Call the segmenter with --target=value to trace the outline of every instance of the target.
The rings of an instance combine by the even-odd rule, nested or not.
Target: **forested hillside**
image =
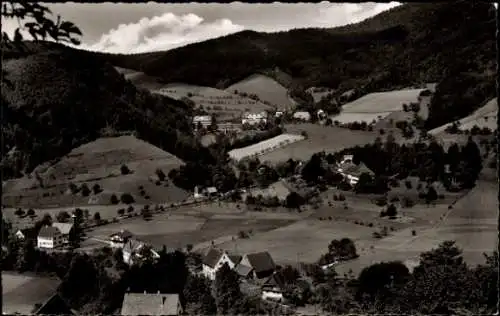
[[[254,73],[264,72],[277,67],[294,78],[291,89],[303,89],[312,86],[324,86],[338,89],[338,93],[355,88],[365,93],[406,87],[411,84],[434,82],[443,82],[443,86],[438,88],[438,94],[429,118],[428,128],[447,122],[449,113],[468,114],[494,96],[496,59],[495,40],[495,10],[492,4],[467,1],[450,3],[411,3],[400,6],[359,23],[333,29],[301,29],[276,33],[262,33],[246,31],[164,52],[129,55],[98,54],[115,65],[143,71],[148,74],[161,77],[166,82],[181,82],[223,88]],[[465,87],[460,92],[465,96],[459,103],[450,93],[456,95],[456,89],[453,93],[448,89],[455,83]]]

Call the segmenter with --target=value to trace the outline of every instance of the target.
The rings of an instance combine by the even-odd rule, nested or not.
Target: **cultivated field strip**
[[[282,134],[277,136],[260,142],[246,147],[232,150],[228,153],[231,158],[237,161],[249,157],[261,155],[269,152],[273,150],[281,148],[285,146],[305,139],[305,137],[301,135],[289,134]]]

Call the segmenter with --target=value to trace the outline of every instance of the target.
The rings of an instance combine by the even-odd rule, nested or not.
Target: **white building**
[[[132,233],[126,230],[121,230],[120,232],[114,233],[110,235],[110,243],[111,247],[116,248],[123,248],[125,244],[129,239],[133,237]]]
[[[212,117],[209,115],[204,115],[200,116],[194,116],[192,122],[196,129],[198,125],[199,122],[203,127],[207,127],[211,125],[212,121]]]
[[[41,228],[39,233],[37,237],[37,244],[38,248],[43,249],[54,249],[59,247],[64,244],[63,236],[57,227],[50,226],[45,226]]]
[[[234,269],[235,266],[241,261],[242,257],[238,255],[232,255],[225,251],[217,248],[212,247],[207,253],[203,259],[202,268],[202,274],[206,277],[211,280],[215,280],[216,274],[219,269],[226,263],[227,263],[230,269]]]
[[[262,123],[267,123],[267,112],[264,111],[260,113],[245,113],[242,118],[242,125],[248,124],[249,125],[256,125]]]
[[[305,121],[309,121],[311,120],[311,116],[309,112],[303,111],[298,111],[293,114],[293,118],[299,120]]]
[[[284,300],[283,294],[284,290],[284,281],[281,275],[274,272],[264,283],[262,287],[262,296],[261,294],[262,299],[280,302]]]

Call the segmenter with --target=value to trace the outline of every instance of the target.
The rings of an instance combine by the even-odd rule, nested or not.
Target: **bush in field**
[[[122,166],[121,164],[120,171],[122,175],[127,175],[131,173],[131,172],[127,165],[123,164]]]
[[[81,186],[81,190],[82,196],[86,197],[90,195],[91,191],[87,184],[85,183],[84,182]]]
[[[390,204],[387,209],[386,211],[386,215],[390,217],[388,218],[395,218],[397,214],[397,209],[395,205],[394,204]]]
[[[121,202],[125,204],[131,204],[135,202],[135,200],[131,194],[127,193],[123,193],[120,198]]]
[[[96,195],[102,192],[102,189],[99,184],[97,184],[97,183],[93,185],[92,189],[94,194]]]
[[[125,213],[125,209],[122,208],[117,210],[117,214],[120,216],[123,216]]]
[[[114,194],[112,194],[110,198],[110,200],[111,204],[115,205],[119,203],[119,201],[118,197]]]

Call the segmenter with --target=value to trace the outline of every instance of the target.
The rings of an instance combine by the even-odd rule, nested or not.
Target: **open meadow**
[[[155,169],[161,169],[166,176],[171,169],[178,167],[183,164],[182,160],[164,151],[133,136],[121,136],[101,138],[76,148],[52,165],[47,164],[36,168],[40,180],[33,175],[7,181],[4,186],[2,200],[4,205],[13,205],[21,207],[48,208],[54,208],[75,205],[91,205],[95,204],[108,205],[112,194],[119,196],[123,193],[130,193],[138,203],[154,202],[158,203],[175,202],[184,200],[188,193],[166,180],[157,183]],[[91,191],[86,197],[82,192],[73,193],[68,189],[71,183],[79,187],[85,183]],[[102,191],[96,194],[92,189],[97,183]],[[121,165],[126,165],[130,172],[123,175]],[[145,194],[141,197],[139,186],[143,187]],[[43,182],[43,189],[39,183]]]
[[[123,220],[119,223],[115,223],[95,228],[87,234],[91,240],[104,240],[111,234],[122,229],[128,230],[142,240],[150,242],[156,247],[166,246],[170,248],[183,248],[190,243],[196,249],[203,249],[210,246],[211,242],[219,243],[219,240],[228,240],[237,239],[241,231],[249,235],[256,234],[286,225],[301,218],[298,214],[284,211],[278,211],[270,213],[246,211],[243,205],[239,210],[235,204],[221,203],[220,207],[217,203],[194,206],[182,206],[160,214],[155,214],[151,220],[147,221],[140,217],[132,218]]]
[[[241,113],[246,111],[255,112],[267,111],[272,110],[273,107],[256,100],[236,94],[231,90],[220,90],[215,88],[191,85],[180,83],[173,83],[162,86],[164,87],[154,92],[166,95],[172,98],[177,99],[188,98],[193,101],[196,107],[203,107],[208,113],[215,113],[221,117],[227,119],[239,117]]]
[[[343,105],[341,113],[337,115],[331,116],[332,121],[338,121],[342,124],[357,122],[365,122],[369,124],[374,121],[377,122],[385,119],[394,112],[402,112],[402,106],[404,103],[408,104],[411,102],[419,102],[418,97],[421,92],[426,89],[406,89],[404,90],[396,90],[392,91],[371,93]],[[424,114],[428,113],[424,110],[420,111]]]
[[[285,108],[291,109],[296,103],[289,97],[288,89],[270,77],[258,74],[254,74],[228,87],[225,91],[232,93],[236,91],[240,93],[243,92],[249,94],[256,94],[261,100],[266,101],[280,109]]]
[[[387,237],[379,240],[365,253],[355,260],[341,264],[337,268],[338,272],[345,273],[351,268],[356,274],[368,265],[379,261],[402,260],[418,261],[421,252],[428,251],[447,240],[454,240],[463,251],[463,256],[467,263],[473,266],[484,262],[483,252],[492,253],[498,244],[498,232],[497,228],[498,220],[498,189],[496,183],[485,181],[479,181],[476,187],[455,203],[452,209],[440,205],[428,207],[424,206],[416,206],[403,212],[427,221],[416,223],[400,230],[396,230]]]
[[[332,126],[324,126],[315,124],[306,123],[302,124],[286,124],[285,129],[286,133],[299,135],[303,132],[307,132],[307,139],[269,152],[259,157],[260,161],[268,161],[272,163],[284,162],[290,158],[304,160],[309,160],[313,154],[321,151],[330,152],[335,152],[340,150],[358,145],[362,145],[373,142],[379,134],[374,132],[362,131],[355,131],[343,128]]]

